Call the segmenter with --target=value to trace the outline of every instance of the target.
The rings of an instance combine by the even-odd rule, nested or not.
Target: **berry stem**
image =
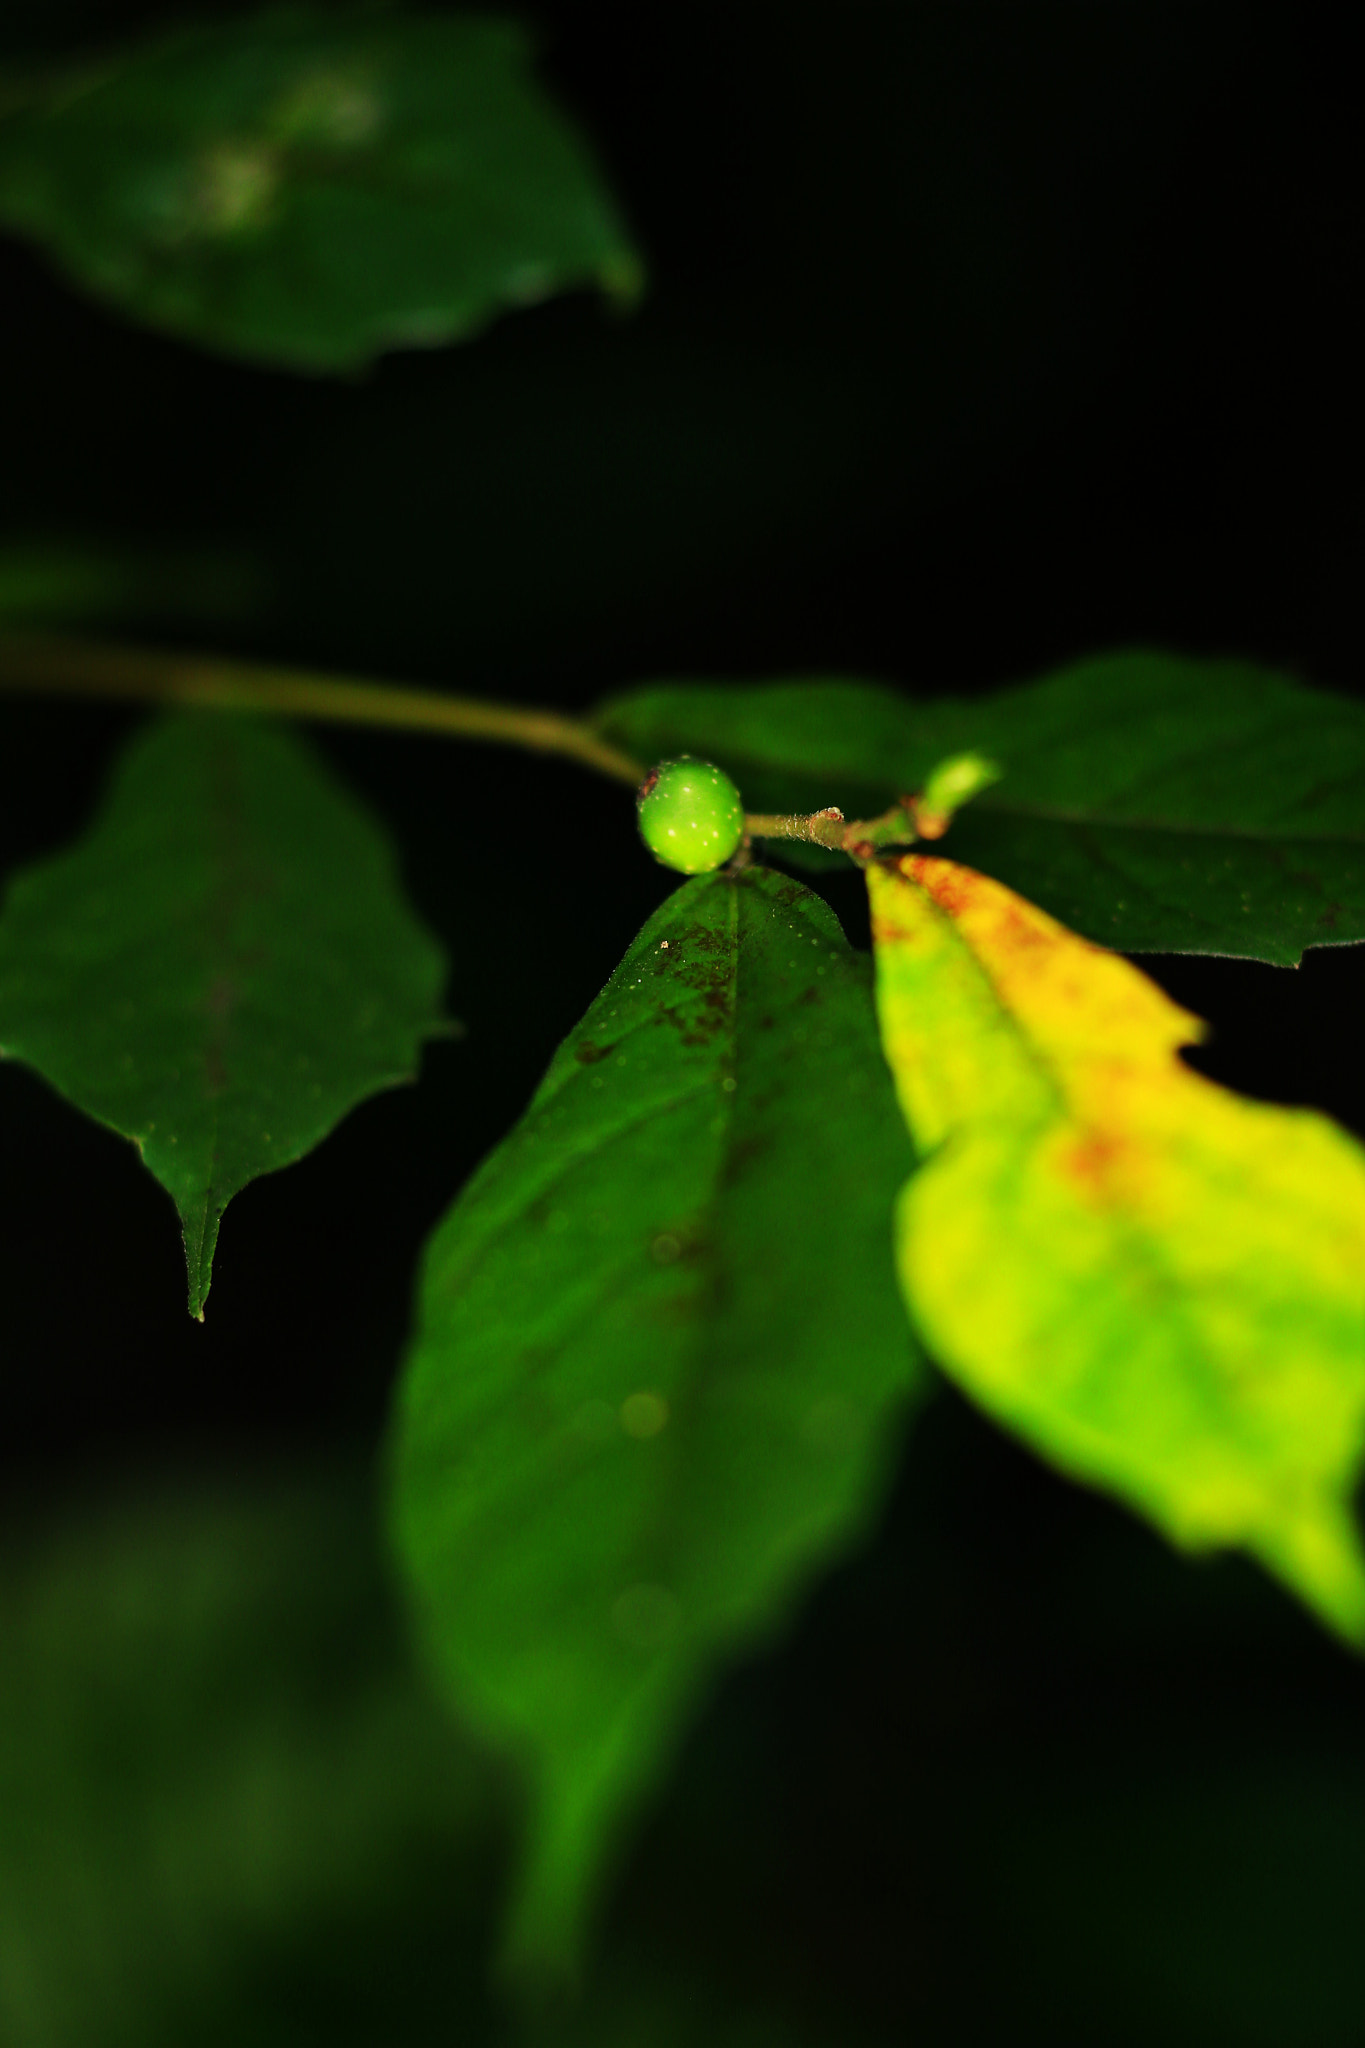
[[[847,826],[842,813],[835,808],[806,815],[796,814],[747,814],[746,829],[750,837],[796,839],[824,846],[834,850],[843,850]]]
[[[887,846],[913,844],[921,835],[914,816],[911,799],[902,799],[875,819],[846,821],[840,811],[833,807],[806,815],[752,814],[746,817],[746,830],[749,838],[796,839],[844,852],[857,861],[865,861]]]
[[[101,643],[61,635],[7,634],[0,637],[0,690],[190,706],[433,733],[557,754],[633,787],[641,783],[643,766],[601,738],[584,722],[554,711],[516,707],[470,698],[228,659]]]

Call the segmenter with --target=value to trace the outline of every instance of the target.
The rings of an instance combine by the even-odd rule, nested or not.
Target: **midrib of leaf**
[[[667,1555],[685,1477],[683,1453],[678,1446],[685,1433],[676,1431],[664,1438],[661,1478],[654,1497],[648,1532],[641,1537],[641,1554]],[[714,1292],[719,1253],[715,1228],[726,1159],[733,1131],[740,1090],[721,1091],[722,1130],[716,1131],[710,1192],[704,1207],[708,1253],[696,1282],[697,1293]],[[739,887],[733,885],[728,888],[727,930],[730,952],[730,1001],[726,1039],[729,1058],[722,1063],[733,1077],[741,1018],[739,923]],[[681,1388],[686,1400],[674,1405],[692,1407],[708,1378],[706,1363],[715,1353],[710,1317],[697,1318],[697,1332],[688,1347],[687,1364]]]
[[[210,875],[212,890],[208,921],[208,985],[203,1000],[205,1023],[202,1063],[205,1096],[211,1107],[211,1134],[191,1270],[193,1277],[190,1312],[202,1321],[222,1211],[235,1190],[229,1187],[220,1198],[221,1104],[229,1086],[233,1064],[232,1027],[241,996],[240,916],[242,903],[250,892],[243,843],[243,797],[239,755],[235,747],[228,743],[214,753],[211,770],[212,781]],[[221,1003],[216,1001],[220,987],[227,990]]]
[[[609,984],[562,1046],[498,1170],[470,1184],[432,1242],[399,1445],[398,1538],[423,1600],[440,1668],[462,1710],[527,1764],[528,1829],[503,1952],[509,1967],[570,1968],[623,1826],[673,1752],[684,1715],[736,1647],[768,1636],[819,1567],[862,1527],[884,1474],[885,1418],[920,1391],[921,1358],[895,1293],[889,1230],[894,1195],[913,1157],[876,1044],[866,978],[827,908],[797,884],[762,873],[696,878],[649,920]],[[637,1586],[663,1589],[679,1603],[675,1631],[656,1645],[623,1641],[610,1610],[619,1593]],[[632,1389],[664,1400],[667,1420],[646,1448],[622,1449],[615,1408]],[[849,1437],[823,1447],[806,1428],[822,1403],[848,1395]],[[686,1251],[666,1273],[655,1271],[655,1232],[676,1232]],[[576,1435],[583,1400],[603,1409],[610,1439]],[[574,1234],[553,1254],[537,1237],[571,1220]],[[806,1289],[786,1258],[797,1246],[812,1265]],[[829,1268],[819,1266],[827,1214],[833,1240]]]
[[[897,885],[916,890],[922,897],[929,913],[946,934],[950,945],[965,961],[986,992],[994,1009],[1004,1022],[1011,1041],[1041,1080],[1052,1099],[1053,1115],[1065,1116],[1070,1113],[1068,1096],[1054,1064],[1020,1027],[1015,1014],[1003,997],[996,979],[962,935],[954,921],[920,884],[908,877],[899,877]],[[970,1127],[975,1128],[991,1119],[977,1116],[970,1119]],[[940,1142],[951,1142],[951,1137]]]
[[[1055,1063],[1020,1025],[1001,992],[998,982],[940,905],[926,896],[931,914],[978,977],[997,1014],[1004,1020],[1012,1041],[1052,1097],[1052,1116],[1038,1121],[1036,1134],[1041,1136],[1054,1120],[1088,1127],[1073,1105]],[[1109,1226],[1128,1257],[1148,1273],[1159,1276],[1162,1288],[1194,1342],[1200,1370],[1207,1381],[1221,1391],[1218,1375],[1208,1369],[1207,1345],[1198,1322],[1189,1312],[1178,1278],[1148,1231],[1127,1215],[1110,1212]],[[991,1119],[978,1117],[962,1122],[942,1143],[949,1145],[991,1128]],[[918,884],[907,880],[906,886],[918,888]],[[1019,1172],[1025,1170],[1021,1153]]]
[[[469,1243],[457,1273],[477,1265],[494,1245],[519,1231],[525,1213],[570,1175],[584,1160],[600,1155],[660,1115],[699,1097],[714,1094],[714,1075],[704,1071],[683,1086],[661,1089],[647,1104],[559,1149],[533,1182],[527,1179],[524,1161],[516,1162],[520,1185],[515,1209],[500,1216],[490,1229]],[[738,935],[738,893],[730,890],[727,911],[732,996],[726,1035],[733,1049],[738,1011],[739,958]],[[736,1107],[736,1095],[721,1091],[719,1114],[725,1129],[715,1133],[715,1158],[723,1159]],[[630,1023],[615,1043],[621,1044],[654,1021],[647,1013]],[[713,1175],[713,1193],[703,1212],[711,1220],[722,1175],[718,1168]],[[543,1084],[533,1101],[533,1109],[552,1099],[560,1090]],[[502,1159],[496,1153],[488,1164],[488,1172],[504,1170]],[[471,1195],[477,1190],[482,1175],[476,1175],[468,1187]]]
[[[574,1165],[622,1141],[664,1109],[675,1109],[697,1096],[714,1095],[714,1075],[706,1074],[698,1081],[650,1104],[646,1109],[616,1123],[596,1141],[577,1145],[498,1228],[471,1247],[464,1268],[477,1262],[495,1242],[520,1230],[525,1210],[574,1169]],[[640,1553],[666,1554],[669,1530],[685,1480],[685,1449],[679,1450],[680,1433],[672,1427],[655,1447],[655,1460],[661,1469],[648,1530],[640,1535]],[[563,1350],[565,1338],[586,1320],[599,1316],[606,1302],[632,1283],[629,1267],[622,1266],[610,1291],[598,1287],[585,1298],[577,1314],[559,1320],[557,1350]],[[733,1125],[736,1097],[722,1094],[724,1130],[714,1133],[712,1194],[702,1212],[710,1223],[715,1215],[728,1135]],[[738,891],[730,889],[728,908],[732,998],[728,1036],[734,1042],[739,972],[738,921]],[[687,1379],[689,1391],[697,1382],[696,1354],[706,1357],[713,1348],[705,1326],[691,1345]],[[515,1528],[520,1512],[519,1501],[508,1499],[498,1519],[503,1528]],[[714,1279],[709,1260],[695,1284],[698,1291],[711,1287]],[[543,1371],[552,1374],[558,1361],[554,1356],[544,1362]],[[669,1403],[675,1417],[682,1404],[673,1396]]]

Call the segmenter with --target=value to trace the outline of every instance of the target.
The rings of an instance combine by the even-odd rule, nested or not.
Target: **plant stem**
[[[848,827],[841,812],[833,808],[811,814],[747,814],[745,823],[749,837],[795,839],[824,846],[832,850],[844,850]]]
[[[857,862],[864,862],[886,847],[913,844],[919,836],[927,836],[918,828],[913,809],[914,799],[902,799],[875,819],[846,821],[840,811],[833,807],[807,815],[753,814],[746,817],[746,831],[750,838],[796,839],[846,853]]]
[[[0,634],[0,689],[238,711],[441,734],[561,755],[614,779],[637,787],[645,775],[642,766],[598,736],[586,723],[556,712],[507,706],[475,699],[239,661],[98,643],[57,634]]]

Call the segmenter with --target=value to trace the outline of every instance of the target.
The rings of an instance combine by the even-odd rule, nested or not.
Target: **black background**
[[[1345,10],[1302,5],[660,0],[633,6],[542,5],[549,77],[589,127],[647,256],[651,288],[630,319],[576,297],[507,319],[464,349],[393,357],[356,382],[318,383],[224,363],[135,330],[68,291],[24,248],[0,247],[5,427],[0,532],[247,548],[266,570],[264,606],[199,638],[248,653],[573,707],[651,675],[873,674],[923,690],[982,689],[1117,644],[1245,654],[1341,691],[1359,689],[1356,106]],[[618,1940],[658,1941],[683,1922],[698,1969],[844,2038],[1354,2042],[1365,2029],[1365,1965],[1331,1914],[1361,1891],[1365,1685],[1357,1668],[1237,1562],[1186,1566],[1115,1510],[1047,1474],[946,1394],[915,1433],[884,1536],[818,1595],[789,1647],[737,1674],[695,1740],[614,1908]],[[420,1085],[366,1105],[309,1161],[238,1196],[224,1225],[206,1325],[188,1323],[173,1212],[124,1144],[84,1123],[24,1071],[1,1069],[0,1288],[7,1485],[14,1500],[70,1495],[125,1460],[193,1461],[377,1441],[399,1357],[419,1242],[470,1168],[517,1116],[549,1056],[668,884],[635,843],[629,797],[565,767],[409,738],[324,734],[319,743],[394,830],[413,897],[448,946],[463,1041],[433,1047]],[[1219,960],[1144,963],[1216,1028],[1204,1069],[1259,1095],[1324,1107],[1365,1136],[1358,1047],[1365,955],[1316,951],[1297,972]],[[0,850],[8,867],[65,843],[86,818],[131,715],[12,701],[0,705]],[[35,1],[6,10],[10,51],[58,47],[164,17],[148,8]]]

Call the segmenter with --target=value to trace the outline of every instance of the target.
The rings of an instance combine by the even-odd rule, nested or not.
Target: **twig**
[[[240,661],[109,644],[49,634],[0,634],[0,690],[239,711],[447,735],[564,756],[613,779],[636,787],[645,775],[641,764],[599,737],[582,721],[548,710],[517,708],[476,699]]]

